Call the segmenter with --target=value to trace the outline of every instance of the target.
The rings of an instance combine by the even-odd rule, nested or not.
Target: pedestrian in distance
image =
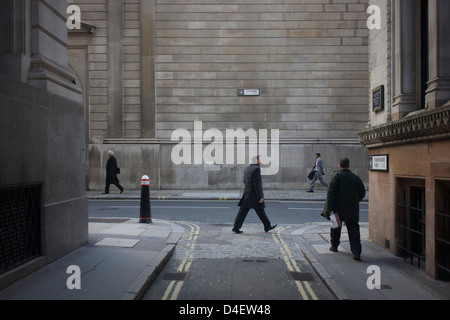
[[[360,177],[350,171],[350,162],[348,158],[344,158],[340,161],[338,171],[333,173],[329,184],[325,208],[322,214],[325,218],[330,219],[330,214],[333,212],[338,214],[341,222],[345,222],[349,238],[351,250],[355,260],[360,260],[360,256],[362,252],[359,221],[359,204],[363,199],[366,193],[365,187]],[[330,234],[331,238],[331,244],[330,251],[337,252],[340,241],[342,226],[335,229],[331,228]]]
[[[314,165],[312,169],[314,173],[310,187],[310,189],[306,192],[313,193],[314,191],[314,187],[317,180],[318,179],[324,186],[328,187],[328,184],[323,177],[325,173],[324,172],[324,163],[322,159],[319,157],[321,157],[320,153],[316,153],[315,156],[316,160]]]
[[[260,168],[261,162],[259,154],[252,157],[252,163],[244,170],[244,188],[243,195],[238,205],[240,208],[236,217],[232,231],[238,234],[242,233],[241,228],[250,209],[254,209],[264,226],[264,231],[267,232],[275,228],[278,224],[272,225],[266,214],[263,189],[262,184],[261,170]]]
[[[119,180],[117,176],[118,172],[117,160],[114,156],[114,151],[110,150],[109,149],[107,156],[108,156],[108,160],[106,166],[106,173],[105,192],[102,194],[109,194],[109,192],[110,184],[114,184],[120,191],[120,193],[123,193],[124,189],[120,184]]]

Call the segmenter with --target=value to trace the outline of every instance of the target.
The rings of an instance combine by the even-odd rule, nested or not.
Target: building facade
[[[88,242],[88,207],[85,192],[85,161],[86,155],[84,130],[85,126],[81,90],[71,82],[76,78],[68,69],[66,13],[67,1],[19,0],[2,0],[0,4],[0,112],[0,131],[2,152],[0,156],[0,289],[39,268],[61,257]]]
[[[446,23],[450,14],[450,2],[441,0],[415,1],[400,1],[380,0],[369,2],[381,8],[382,29],[371,31],[369,35],[369,61],[371,97],[370,114],[370,126],[360,133],[360,142],[368,148],[370,161],[369,187],[370,237],[376,242],[392,252],[425,269],[431,275],[437,279],[448,281],[450,277],[450,211],[449,207],[450,183],[450,31]]]
[[[151,178],[151,189],[241,189],[243,169],[255,151],[265,155],[265,188],[299,189],[308,187],[307,173],[314,164],[314,153],[320,152],[325,162],[327,179],[336,168],[340,158],[346,156],[352,159],[352,169],[367,181],[367,150],[359,143],[358,132],[367,126],[368,55],[367,0],[323,1],[234,1],[198,0],[189,2],[177,0],[102,0],[83,1],[69,0],[80,8],[81,27],[70,31],[69,39],[69,65],[83,94],[88,151],[86,160],[88,188],[92,190],[104,189],[106,154],[108,150],[114,149],[121,171],[120,180],[125,189],[140,189],[140,178],[145,174]]]

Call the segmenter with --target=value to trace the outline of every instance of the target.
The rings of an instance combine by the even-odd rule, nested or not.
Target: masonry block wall
[[[89,89],[88,132],[90,146],[88,178],[89,189],[102,189],[104,177],[105,151],[115,149],[124,173],[121,177],[126,188],[136,188],[143,173],[150,175],[156,188],[241,188],[243,165],[224,163],[211,169],[202,165],[174,165],[169,157],[176,142],[170,140],[175,129],[183,128],[193,133],[194,121],[201,121],[204,131],[213,128],[223,132],[228,129],[256,129],[279,130],[280,168],[277,175],[265,177],[266,186],[276,188],[303,188],[307,186],[306,174],[313,164],[315,152],[322,152],[328,175],[336,169],[339,159],[344,156],[351,158],[353,169],[367,181],[367,153],[359,144],[357,133],[366,126],[368,119],[368,57],[367,0],[226,1],[208,0],[187,1],[175,0],[116,0],[80,1],[68,1],[81,6],[82,21],[96,27],[95,34],[86,36],[86,85]],[[260,88],[260,96],[242,97],[236,93],[241,88]],[[80,42],[80,36],[72,36],[72,46]]]

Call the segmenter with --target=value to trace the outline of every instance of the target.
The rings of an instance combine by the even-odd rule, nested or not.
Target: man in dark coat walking
[[[328,219],[331,212],[337,213],[341,221],[345,222],[349,237],[351,250],[355,260],[360,260],[360,256],[362,251],[360,235],[359,218],[359,204],[364,198],[366,191],[362,180],[355,174],[349,170],[350,162],[348,158],[343,158],[339,164],[339,170],[333,173],[328,189],[325,209],[322,215]],[[342,227],[330,230],[331,240],[331,246],[330,251],[336,252],[339,245]]]
[[[243,233],[240,230],[250,209],[254,209],[264,226],[265,233],[275,228],[277,225],[272,225],[269,220],[265,212],[264,194],[263,192],[260,165],[261,165],[260,156],[257,155],[253,157],[252,162],[245,170],[244,175],[244,183],[245,185],[243,195],[238,205],[240,209],[235,219],[235,222],[232,231],[236,233]]]
[[[103,194],[109,194],[109,192],[110,184],[114,184],[120,191],[121,194],[124,190],[125,189],[121,186],[117,177],[117,161],[112,150],[108,150],[108,160],[106,166],[106,178],[105,193]]]

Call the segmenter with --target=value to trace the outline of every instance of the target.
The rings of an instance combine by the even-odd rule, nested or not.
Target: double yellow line
[[[199,233],[200,229],[198,225],[192,223],[182,222],[177,223],[183,224],[187,226],[191,229],[189,235],[188,242],[189,240],[188,246],[185,252],[185,256],[180,265],[177,269],[177,272],[188,272],[194,260],[193,253],[192,255],[191,250],[194,250]],[[180,281],[172,280],[169,284],[161,300],[177,300],[179,294],[184,283],[184,281]]]
[[[289,247],[286,243],[281,236],[281,231],[285,230],[285,227],[282,227],[277,230],[277,232],[272,234],[273,239],[278,245],[283,256],[283,258],[287,267],[290,272],[301,272],[301,271],[295,260]],[[295,283],[304,301],[305,300],[318,300],[318,298],[312,289],[308,281],[295,280]]]

